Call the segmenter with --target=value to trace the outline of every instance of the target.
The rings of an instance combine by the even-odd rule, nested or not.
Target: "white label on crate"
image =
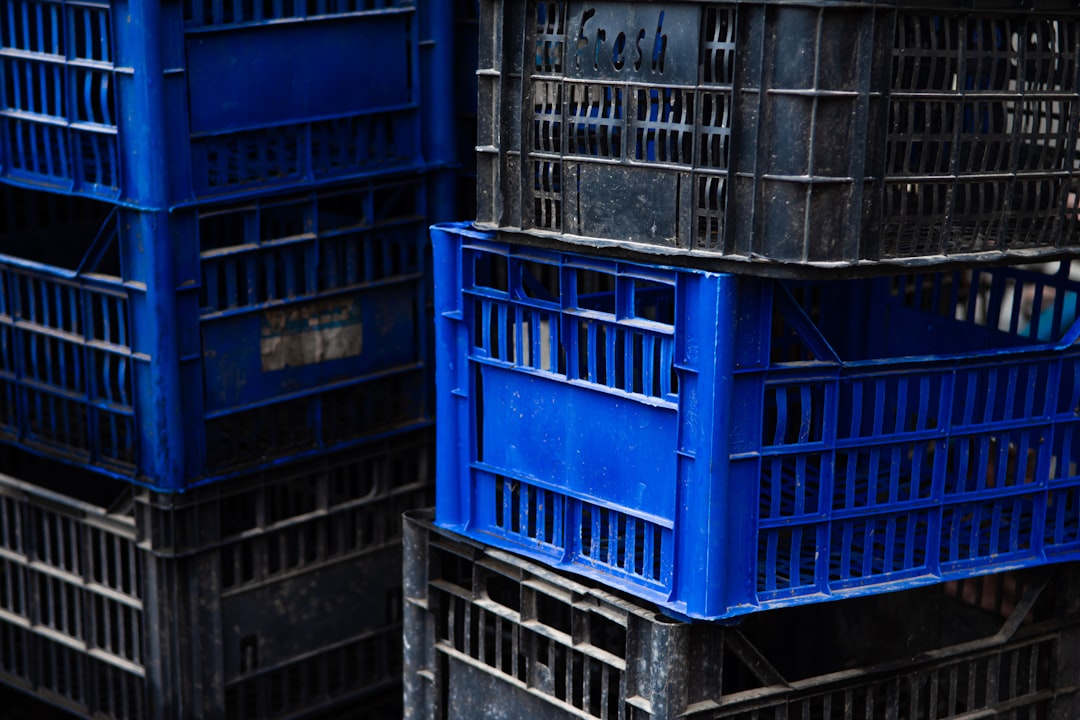
[[[363,327],[358,302],[354,299],[311,302],[301,306],[263,312],[260,346],[262,371],[268,372],[357,356],[362,353]]]

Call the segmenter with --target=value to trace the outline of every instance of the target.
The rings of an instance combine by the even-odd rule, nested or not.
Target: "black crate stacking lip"
[[[1077,67],[1080,6],[1058,0],[1019,3],[927,2],[618,2],[481,0],[478,131],[478,226],[513,233],[518,242],[573,244],[607,253],[619,250],[663,256],[663,262],[775,275],[887,272],[917,265],[1017,262],[1074,254],[1080,240],[1080,155],[1077,151],[1080,78]]]
[[[682,623],[657,613],[655,606],[548,569],[512,554],[483,546],[433,526],[428,513],[413,510],[404,520],[405,666],[405,719],[414,720],[493,718],[595,718],[599,720],[779,720],[815,718],[830,720],[973,720],[977,718],[1073,718],[1079,716],[1077,641],[1080,636],[1075,565],[967,579],[962,582],[829,604],[786,609],[751,617],[737,626],[714,623]]]

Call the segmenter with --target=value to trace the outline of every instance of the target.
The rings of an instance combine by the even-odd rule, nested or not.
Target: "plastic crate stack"
[[[651,606],[515,555],[469,541],[415,516],[406,520],[405,551],[406,639],[406,718],[598,718],[602,719],[783,720],[794,718],[853,720],[908,718],[1070,718],[1078,712],[1076,673],[1078,632],[1075,566],[1056,566],[1054,573],[1010,573],[833,603],[817,604],[750,616],[738,625],[674,622]]]
[[[895,591],[967,582],[977,577],[1062,563],[1080,558],[1080,325],[1077,321],[1080,272],[1068,260],[1080,244],[1077,131],[1080,108],[1080,13],[1063,3],[1034,1],[1021,7],[964,3],[548,2],[481,0],[478,69],[478,219],[434,228],[437,396],[437,527],[422,532],[471,546],[437,562],[407,552],[418,578],[407,592],[406,646],[425,649],[406,659],[407,711],[416,717],[471,717],[481,708],[514,707],[507,716],[584,713],[597,717],[732,717],[686,687],[707,658],[683,644],[695,625],[675,625],[672,640],[627,640],[620,651],[593,640],[577,610],[596,608],[596,587],[685,622],[768,618],[782,626],[809,606],[836,599],[871,630],[879,622],[855,609]],[[913,704],[897,717],[957,717],[972,712],[1075,714],[1076,665],[1043,658],[1053,709],[1036,711],[992,703]],[[901,680],[915,665],[873,668],[839,642],[816,651],[846,656],[840,665]],[[479,579],[496,559],[513,582],[494,589]],[[551,611],[532,592],[543,580],[569,609]],[[863,718],[851,705],[796,716]],[[652,671],[667,655],[684,658],[682,670]],[[794,688],[802,673],[756,676]],[[785,718],[788,706],[737,717]],[[928,633],[924,649],[946,650]],[[453,690],[458,672],[472,691]]]
[[[1,0],[0,5],[0,438],[5,454],[0,470],[0,679],[80,714],[97,717],[291,717],[378,697],[391,715],[400,712],[400,514],[431,502],[432,380],[428,311],[431,281],[427,226],[453,214],[453,122],[441,117],[451,93],[451,7],[426,0],[131,2],[123,0]]]

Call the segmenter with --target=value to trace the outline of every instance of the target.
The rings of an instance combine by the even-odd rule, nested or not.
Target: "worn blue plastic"
[[[450,82],[450,10],[434,0],[363,0],[240,3],[231,0],[144,2],[125,0],[7,0],[0,7],[0,179],[14,184],[100,198],[144,209],[160,209],[195,202],[444,164],[453,157],[453,123],[432,120],[445,109]]]
[[[1070,278],[1068,264],[1052,274],[1017,267],[832,282],[795,282],[668,268],[509,245],[464,224],[434,227],[437,397],[437,523],[447,529],[593,577],[689,617],[718,619],[765,609],[885,591],[1080,557],[1080,345],[1080,326],[1072,315],[1080,283]]]
[[[175,490],[431,423],[425,306],[429,283],[426,257],[427,193],[424,176],[352,184],[216,207],[167,213],[129,210],[75,197],[7,188],[0,197],[0,393],[0,439],[162,490]]]

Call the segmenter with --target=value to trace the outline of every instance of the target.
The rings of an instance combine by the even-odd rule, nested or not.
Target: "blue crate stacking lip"
[[[1068,264],[1051,274],[1023,268],[995,268],[835,282],[784,281],[648,265],[509,245],[461,223],[435,227],[437,436],[437,523],[444,528],[604,581],[690,618],[724,618],[765,609],[866,594],[1080,557],[1080,345],[1076,308],[1080,282],[1070,279]]]
[[[95,197],[149,209],[347,178],[439,165],[452,156],[453,131],[441,114],[450,92],[449,10],[443,2],[404,0],[286,2],[75,0],[3,0],[0,13],[0,179],[13,184]]]
[[[165,491],[179,489],[430,423],[425,309],[427,294],[425,177],[365,182],[173,213],[130,210],[83,198],[6,187],[0,197],[0,346],[0,439]]]

